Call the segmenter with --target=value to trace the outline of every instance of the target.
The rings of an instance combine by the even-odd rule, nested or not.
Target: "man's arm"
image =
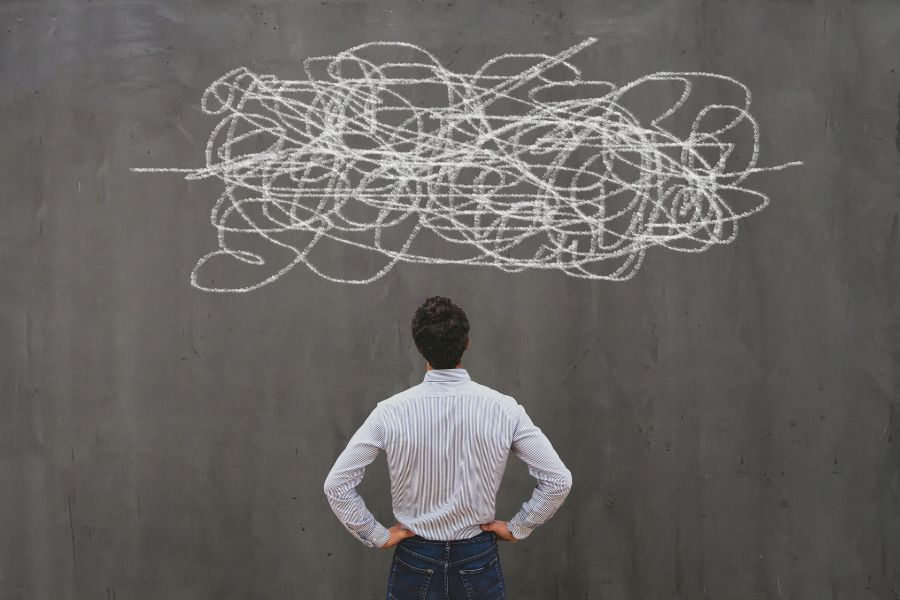
[[[523,504],[520,510],[507,524],[510,533],[518,540],[525,538],[537,527],[552,517],[568,495],[572,484],[572,476],[570,471],[563,463],[547,437],[532,421],[522,405],[519,405],[519,420],[513,438],[511,451],[528,465],[529,474],[538,481],[531,498]]]
[[[324,483],[324,492],[333,511],[345,528],[356,538],[368,547],[380,547],[386,543],[390,536],[389,530],[382,525],[367,508],[356,488],[364,476],[365,467],[373,462],[379,453],[385,446],[385,435],[379,408],[378,405],[351,438],[343,452],[337,458]]]

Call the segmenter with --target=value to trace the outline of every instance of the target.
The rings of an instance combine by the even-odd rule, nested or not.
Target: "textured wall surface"
[[[854,600],[900,598],[900,122],[900,4],[893,0],[849,2],[592,0],[579,2],[385,0],[380,2],[13,0],[0,4],[0,437],[0,599],[354,599],[383,597],[391,552],[364,548],[339,526],[321,490],[334,458],[377,401],[420,381],[425,368],[408,334],[413,309],[429,294],[449,295],[468,311],[473,343],[463,362],[475,380],[516,396],[551,439],[573,472],[574,487],[562,510],[526,541],[501,548],[509,596],[517,600],[569,599]],[[372,39],[412,42],[463,73],[504,52],[557,52],[592,35],[599,41],[578,57],[586,76],[622,83],[659,70],[718,72],[737,78],[753,91],[752,111],[761,125],[761,165],[803,160],[804,166],[757,175],[754,185],[773,199],[769,208],[745,220],[736,242],[695,254],[651,250],[640,272],[628,282],[584,281],[553,271],[501,272],[495,268],[402,264],[369,286],[332,283],[301,268],[250,294],[213,294],[191,288],[188,277],[198,258],[217,246],[209,215],[222,184],[130,171],[132,167],[198,167],[215,118],[200,112],[200,97],[211,81],[239,65],[284,78],[298,77],[303,57],[331,54]],[[510,518],[534,486],[523,464],[512,458],[498,501],[497,519]],[[360,490],[384,524],[393,524],[384,456],[371,466]],[[359,259],[338,249],[324,259],[337,266]]]

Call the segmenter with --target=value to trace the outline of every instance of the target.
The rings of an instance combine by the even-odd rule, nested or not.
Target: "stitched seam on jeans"
[[[426,576],[425,581],[422,587],[420,596],[420,600],[425,600],[428,590],[430,586],[430,582],[434,572],[429,569],[429,573]]]
[[[460,569],[459,572],[462,575],[478,574],[486,572],[493,566],[497,563],[499,557],[494,557],[488,564],[478,568],[474,569]]]
[[[446,544],[447,540],[428,540],[424,539],[418,540],[414,540],[410,538],[406,538],[400,542],[405,544],[438,545],[442,545]],[[490,535],[480,539],[475,539],[482,534],[478,534],[474,537],[457,540],[448,540],[454,545],[482,542]]]
[[[433,574],[433,569],[427,568],[421,568],[413,566],[404,561],[399,558],[395,560],[408,568],[412,570],[421,574]]]
[[[445,545],[444,564],[444,592],[445,600],[449,600],[449,563],[450,545],[449,543]]]
[[[470,583],[467,578],[462,575],[462,574],[458,572],[459,577],[463,585],[466,595],[467,600],[471,600],[473,598],[474,594],[473,590]]]
[[[391,596],[395,595],[393,593],[394,585],[393,587],[394,580],[396,573],[396,564],[392,562],[391,569],[391,573],[388,584],[389,595]]]
[[[477,554],[449,563],[451,565],[461,564],[462,563],[479,558],[497,549],[493,546]]]
[[[417,553],[407,548],[403,547],[397,546],[398,550],[401,550],[415,557],[430,563],[441,565],[443,564],[443,561],[431,558]]]

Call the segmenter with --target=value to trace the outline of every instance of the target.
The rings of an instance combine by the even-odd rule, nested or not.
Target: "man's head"
[[[439,296],[428,297],[416,311],[412,321],[412,333],[416,347],[433,369],[453,368],[460,364],[461,358],[468,345],[469,322],[464,311],[448,298]]]

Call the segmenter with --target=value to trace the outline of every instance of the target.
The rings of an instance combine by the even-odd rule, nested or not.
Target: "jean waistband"
[[[418,535],[411,536],[403,539],[400,543],[411,542],[422,544],[447,545],[457,545],[471,543],[483,542],[490,539],[496,539],[496,534],[491,531],[482,531],[482,532],[470,538],[455,540],[432,540],[424,538]]]

